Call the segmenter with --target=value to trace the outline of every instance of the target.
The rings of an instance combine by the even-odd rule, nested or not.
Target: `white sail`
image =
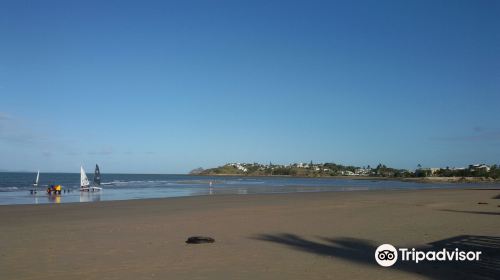
[[[37,173],[36,179],[33,185],[35,186],[33,187],[37,187],[39,183],[39,170]]]
[[[83,170],[83,166],[81,166],[81,187],[88,187],[90,184],[84,169]]]

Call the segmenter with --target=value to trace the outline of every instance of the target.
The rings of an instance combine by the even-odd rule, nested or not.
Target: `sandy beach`
[[[84,203],[0,206],[0,279],[494,279],[500,276],[500,190],[449,190],[372,191],[251,195],[229,195]],[[447,246],[483,250],[483,257],[479,262],[400,264],[387,268],[379,267],[374,259],[375,248],[384,243],[425,250]],[[216,242],[212,244],[187,245],[184,240],[193,235],[206,235],[215,238]]]

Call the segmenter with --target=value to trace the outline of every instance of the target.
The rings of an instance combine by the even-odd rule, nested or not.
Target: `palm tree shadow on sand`
[[[439,262],[434,262],[426,261],[417,263],[411,262],[400,262],[401,256],[396,264],[389,268],[382,268],[376,262],[374,256],[376,248],[383,243],[369,240],[343,237],[339,238],[320,238],[321,242],[309,240],[293,234],[264,234],[254,237],[254,239],[285,245],[294,249],[303,251],[318,255],[330,256],[335,258],[339,258],[363,265],[378,267],[381,269],[396,269],[407,272],[417,274],[430,279],[500,279],[500,237],[463,235],[441,240],[427,244],[423,246],[409,246],[409,249],[414,248],[421,251],[438,251],[444,248],[448,250],[455,250],[455,248],[466,251],[482,251],[480,261],[460,262],[453,261]]]
[[[455,210],[447,209],[443,209],[439,211],[452,212],[461,213],[474,214],[491,215],[500,215],[500,212],[496,212],[480,211],[471,211]]]

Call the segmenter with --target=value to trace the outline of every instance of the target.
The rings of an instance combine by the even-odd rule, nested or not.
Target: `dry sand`
[[[430,279],[500,279],[500,207],[499,190],[413,190],[409,191],[383,191],[213,196],[68,204],[0,206],[0,279]],[[457,265],[438,263],[400,264],[387,268],[378,267],[374,259],[374,248],[383,243],[425,249],[439,249],[446,245],[484,251],[482,261]],[[191,235],[206,235],[216,238],[213,244],[188,245],[183,242]]]

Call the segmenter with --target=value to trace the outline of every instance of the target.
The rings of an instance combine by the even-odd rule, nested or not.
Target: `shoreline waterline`
[[[230,193],[213,195],[199,194],[196,195],[182,196],[154,197],[141,198],[123,199],[104,200],[80,202],[76,201],[55,203],[40,203],[36,204],[32,203],[20,204],[0,204],[0,207],[21,206],[38,206],[54,204],[65,204],[63,205],[72,204],[70,205],[79,204],[89,204],[89,202],[99,202],[100,204],[105,203],[105,204],[117,202],[137,201],[138,202],[142,201],[169,200],[175,200],[189,198],[220,197],[263,197],[268,196],[291,195],[306,195],[322,193],[323,194],[348,193],[378,193],[401,192],[423,191],[442,190],[460,190],[465,191],[480,190],[491,191],[500,190],[500,188],[481,188],[436,188],[414,189],[382,189],[366,190],[344,191],[334,190],[302,192],[271,192],[263,193],[241,194],[234,194]],[[45,197],[45,195],[40,195],[38,198]],[[81,194],[88,194],[88,192],[81,192]]]
[[[40,173],[41,182],[36,195],[29,194],[32,187],[31,183],[33,175],[29,173],[2,173],[0,177],[0,205],[88,202],[153,198],[195,196],[236,194],[240,195],[278,193],[335,192],[375,190],[424,189],[436,189],[475,188],[480,187],[484,188],[499,187],[500,184],[474,183],[469,184],[408,182],[396,180],[386,180],[350,178],[323,178],[272,177],[222,176],[167,175],[157,174],[153,175],[141,174],[102,174],[102,191],[93,193],[79,192],[79,174],[47,173]],[[44,188],[51,183],[63,184],[63,191],[61,195],[47,195]]]

